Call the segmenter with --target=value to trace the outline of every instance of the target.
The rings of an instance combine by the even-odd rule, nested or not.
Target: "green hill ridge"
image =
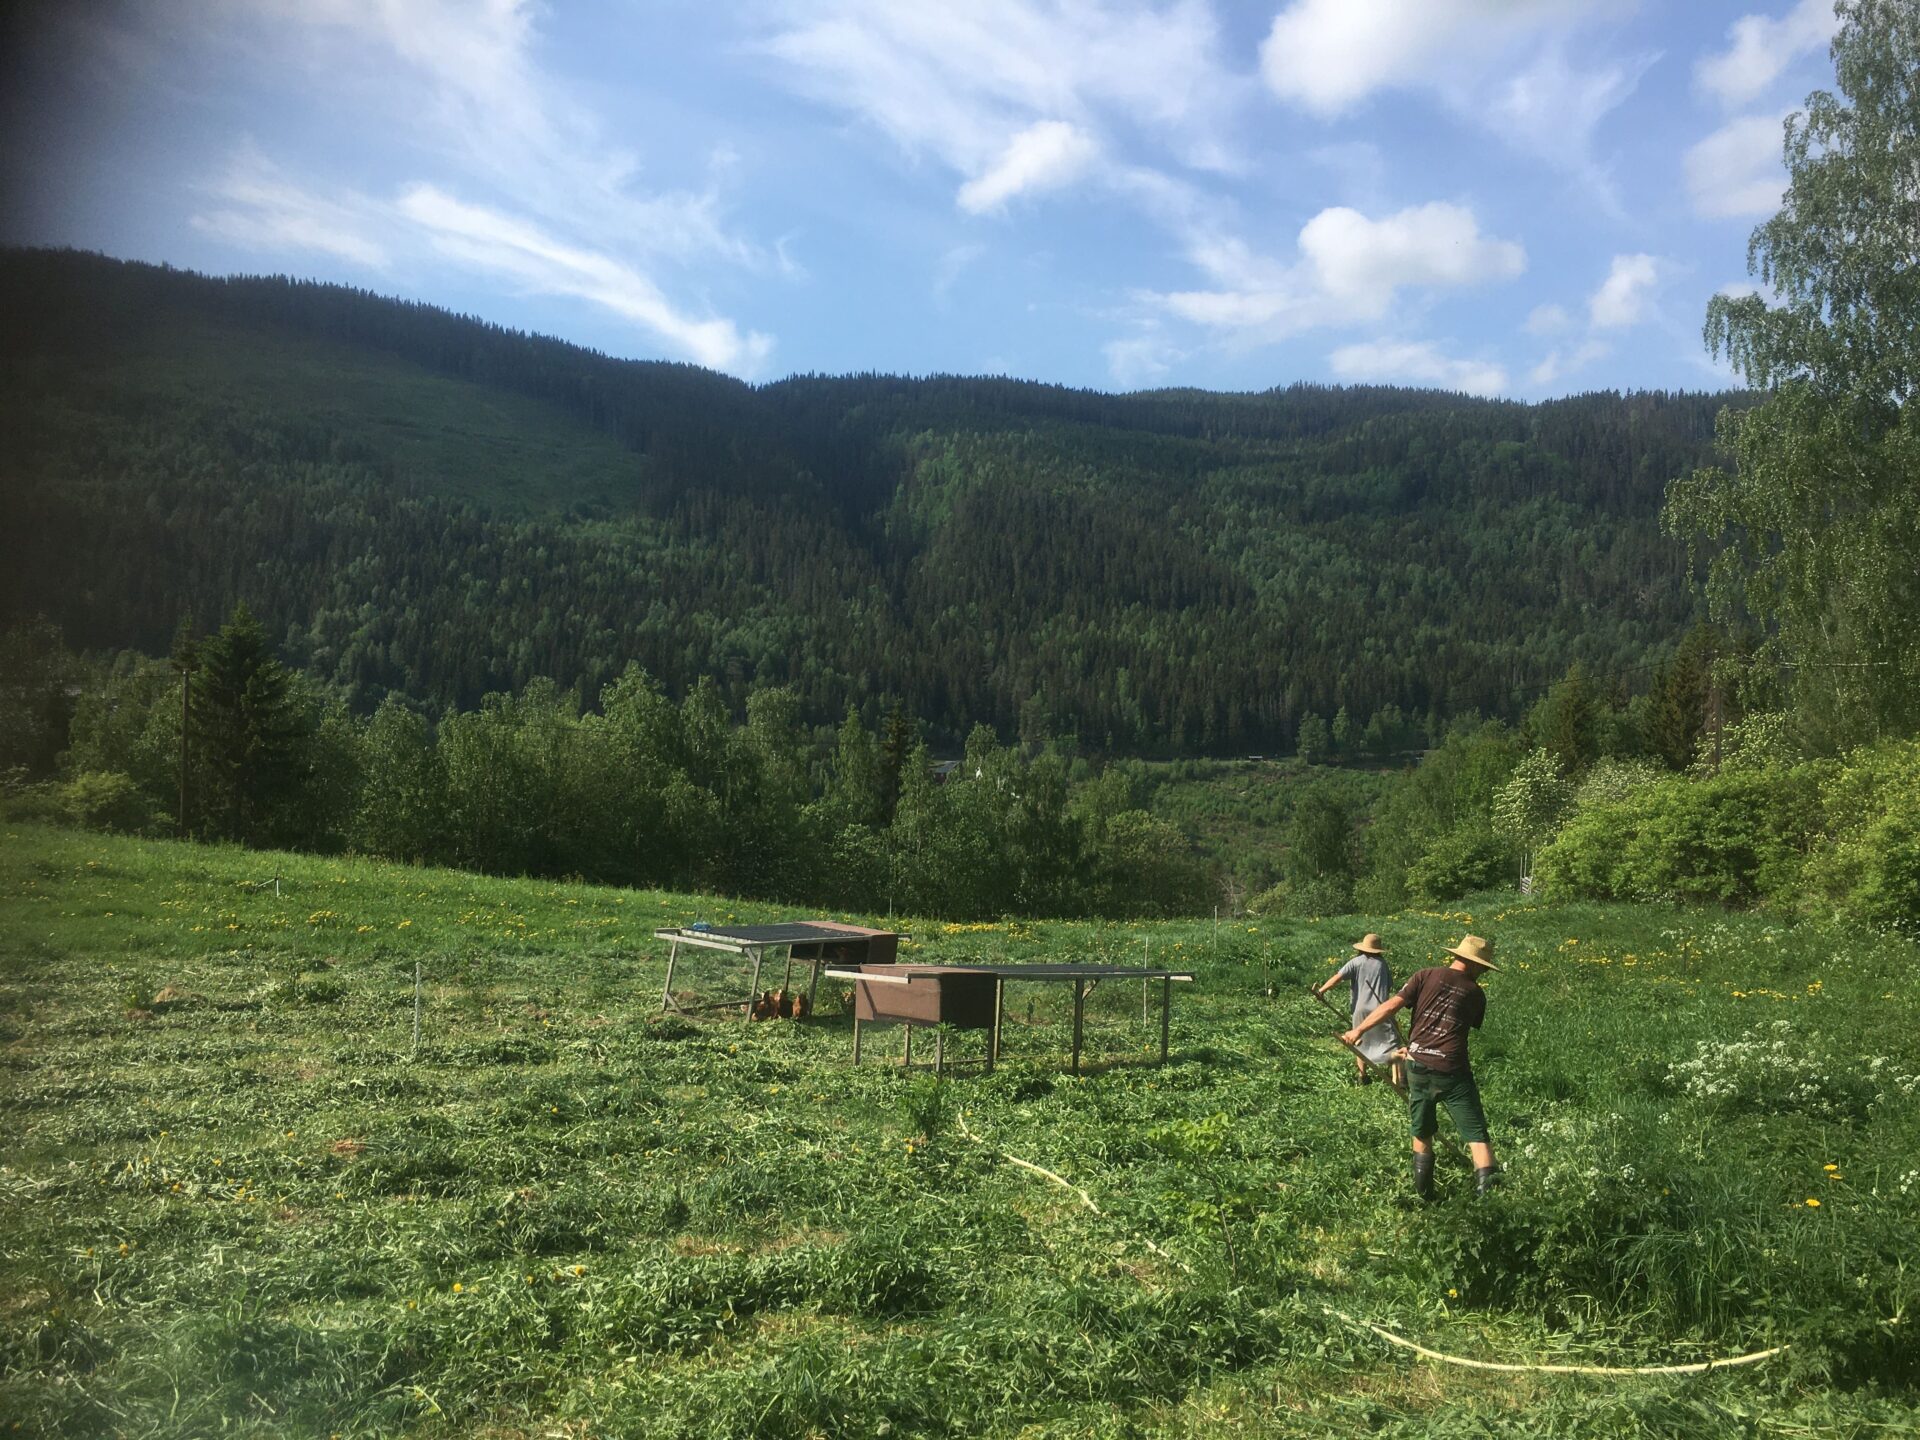
[[[184,613],[209,626],[241,599],[266,620],[286,656],[367,707],[389,692],[460,707],[543,675],[592,697],[634,659],[678,694],[704,673],[719,677],[736,707],[754,685],[789,685],[816,721],[898,703],[950,738],[983,721],[1005,733],[1075,734],[1091,746],[1149,754],[1285,750],[1306,714],[1513,712],[1576,659],[1601,675],[1637,673],[1696,617],[1682,550],[1656,523],[1665,483],[1703,460],[1724,395],[1600,394],[1533,406],[1424,391],[1298,386],[1242,396],[1176,391],[1117,396],[1000,379],[805,376],[754,387],[686,365],[627,361],[363,292],[281,279],[216,279],[77,253],[12,251],[0,256],[0,359],[7,381],[0,459],[0,622],[44,613],[84,647],[163,650]]]

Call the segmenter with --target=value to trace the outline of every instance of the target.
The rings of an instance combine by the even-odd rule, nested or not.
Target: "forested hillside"
[[[756,388],[690,366],[626,361],[351,290],[276,279],[219,280],[76,253],[10,252],[0,258],[0,626],[43,613],[77,646],[163,651],[185,615],[207,630],[242,600],[262,618],[286,660],[337,686],[363,712],[390,692],[439,709],[550,677],[590,702],[634,660],[677,695],[710,673],[737,714],[754,686],[787,685],[815,723],[898,706],[950,739],[985,721],[1005,735],[1074,734],[1096,748],[1153,754],[1289,749],[1305,715],[1517,713],[1576,659],[1600,676],[1639,673],[1696,618],[1682,551],[1657,525],[1665,483],[1709,459],[1719,395],[1601,394],[1534,406],[1407,390],[1294,387],[1245,396],[1170,392],[1118,397],[990,378],[802,377]]]

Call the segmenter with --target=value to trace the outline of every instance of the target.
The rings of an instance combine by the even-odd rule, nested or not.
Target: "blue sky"
[[[1605,388],[1713,388],[1730,382],[1699,341],[1707,297],[1745,282],[1745,238],[1779,203],[1781,121],[1812,89],[1832,87],[1830,0],[1679,4],[1614,0],[1180,0],[1162,4],[1099,0],[626,0],[183,0],[17,8],[7,35],[5,239],[71,246],[216,273],[291,273],[413,298],[627,356],[688,360],[758,381],[798,372],[995,373],[1116,391],[1174,385],[1248,391],[1299,380],[1431,385],[1528,399]]]

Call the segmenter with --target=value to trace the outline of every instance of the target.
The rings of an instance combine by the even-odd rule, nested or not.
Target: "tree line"
[[[1211,902],[1211,874],[1178,829],[1146,812],[1137,774],[1121,769],[1100,773],[1053,747],[1009,747],[978,727],[957,764],[936,768],[917,725],[896,708],[877,732],[851,712],[824,737],[805,721],[792,691],[756,689],[737,723],[715,683],[705,679],[678,702],[636,664],[605,688],[595,709],[549,679],[488,697],[476,710],[429,716],[392,695],[364,720],[274,656],[266,629],[243,606],[212,636],[181,632],[167,661],[125,655],[106,673],[90,673],[46,625],[6,637],[13,681],[0,690],[0,719],[22,721],[5,748],[14,764],[12,812],[120,830],[326,852],[347,851],[476,870],[777,899],[869,914],[898,910],[968,919],[1012,914],[1141,916],[1199,913]],[[60,779],[33,787],[29,764],[58,757]]]

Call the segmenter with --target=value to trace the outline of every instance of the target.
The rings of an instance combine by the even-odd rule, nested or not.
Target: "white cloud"
[[[1610,354],[1612,349],[1602,341],[1588,339],[1577,346],[1567,349],[1556,348],[1530,370],[1528,377],[1528,385],[1535,390],[1548,388],[1564,377],[1580,370]]]
[[[1325,293],[1350,305],[1357,315],[1384,314],[1400,286],[1456,287],[1515,277],[1525,270],[1526,256],[1520,244],[1482,236],[1471,209],[1437,201],[1401,211],[1376,222],[1345,206],[1321,211],[1300,232],[1299,245]]]
[[[1532,62],[1508,77],[1489,83],[1484,99],[1472,103],[1476,114],[1511,147],[1583,176],[1610,209],[1615,203],[1610,178],[1591,156],[1592,136],[1606,116],[1627,100],[1659,55],[1650,52],[1611,62],[1596,62],[1584,68],[1567,62],[1564,39],[1557,38],[1546,44]]]
[[[1783,117],[1763,115],[1736,118],[1690,148],[1683,159],[1684,176],[1695,213],[1706,218],[1762,217],[1778,210],[1786,185],[1783,155]]]
[[[1545,303],[1535,307],[1529,315],[1524,327],[1527,333],[1538,336],[1543,336],[1561,332],[1567,329],[1572,321],[1563,306],[1552,303]]]
[[[311,93],[340,114],[360,114],[391,129],[399,162],[413,170],[398,205],[369,201],[363,193],[285,177],[247,153],[212,189],[228,203],[194,218],[202,230],[259,249],[320,248],[359,263],[393,263],[422,246],[486,272],[515,274],[533,289],[585,298],[642,327],[677,354],[746,374],[759,367],[772,341],[668,298],[669,289],[695,287],[669,269],[703,271],[715,265],[792,276],[801,268],[782,249],[754,244],[730,231],[721,194],[738,160],[724,144],[708,147],[702,189],[641,188],[637,158],[608,143],[599,120],[538,64],[536,22],[545,11],[532,0],[211,0],[193,23]],[[435,197],[489,220],[491,239],[451,232]],[[487,205],[446,200],[456,190],[485,197]]]
[[[1464,65],[1480,66],[1487,53],[1590,7],[1579,0],[1294,0],[1275,19],[1261,48],[1262,75],[1275,94],[1324,116],[1338,115],[1380,89],[1442,85]]]
[[[188,219],[197,230],[243,248],[277,254],[293,251],[320,252],[370,269],[385,270],[390,262],[386,247],[370,232],[378,227],[370,214],[377,208],[361,196],[348,195],[343,202],[324,198],[290,181],[249,143],[232,158],[226,173],[206,188],[219,202],[218,208],[195,212]]]
[[[1617,329],[1636,325],[1646,318],[1652,292],[1660,280],[1661,262],[1652,255],[1638,253],[1614,257],[1608,276],[1591,298],[1589,304],[1590,322],[1595,329]]]
[[[950,248],[941,258],[935,269],[934,281],[931,293],[936,304],[945,306],[954,287],[964,272],[984,255],[987,247],[978,243],[967,243]]]
[[[895,0],[786,0],[782,21],[762,48],[784,63],[794,87],[825,104],[860,115],[910,155],[931,154],[971,180],[984,176],[1002,159],[1016,136],[1043,121],[1061,121],[1089,133],[1119,126],[1135,128],[1169,149],[1182,163],[1214,169],[1234,164],[1222,125],[1248,87],[1221,64],[1216,20],[1206,0],[1180,0],[1157,6],[1130,0],[975,0],[965,5],[900,4]]]
[[[415,185],[402,194],[398,211],[429,233],[438,251],[469,266],[514,278],[535,291],[583,299],[602,306],[647,328],[678,352],[712,368],[749,375],[759,371],[772,350],[771,338],[757,333],[742,335],[731,320],[689,316],[670,303],[647,276],[609,256],[569,245],[523,220],[461,201],[430,185]]]
[[[1117,385],[1124,390],[1150,388],[1165,378],[1185,355],[1169,346],[1158,337],[1141,336],[1112,340],[1102,348],[1110,374]]]
[[[1383,318],[1402,288],[1449,289],[1512,278],[1525,270],[1525,252],[1518,244],[1482,235],[1470,209],[1437,201],[1374,220],[1343,206],[1324,210],[1307,222],[1298,236],[1298,259],[1285,261],[1256,252],[1242,240],[1197,217],[1190,218],[1186,236],[1190,260],[1215,282],[1216,288],[1145,296],[1161,309],[1204,327],[1256,340],[1278,340],[1314,328]]]
[[[1041,121],[1016,135],[990,167],[962,186],[957,195],[958,206],[975,215],[999,210],[1014,196],[1061,188],[1083,176],[1098,157],[1098,146],[1086,133],[1065,121]]]
[[[1428,342],[1382,340],[1345,345],[1332,352],[1329,362],[1335,374],[1346,380],[1431,385],[1487,396],[1501,394],[1507,387],[1506,371],[1496,363],[1447,357]]]
[[[1748,103],[1762,95],[1799,55],[1824,47],[1838,29],[1833,0],[1802,0],[1779,20],[1760,15],[1745,15],[1728,27],[1728,49],[1699,59],[1694,70],[1696,85],[1731,109]]]
[[[1431,91],[1461,120],[1489,130],[1507,144],[1582,177],[1610,209],[1616,204],[1604,170],[1591,159],[1593,135],[1603,119],[1629,97],[1657,55],[1614,57],[1580,31],[1594,15],[1615,8],[1605,0],[1293,0],[1276,17],[1261,49],[1261,73],[1272,93],[1326,119],[1340,116],[1382,90],[1406,89]]]

